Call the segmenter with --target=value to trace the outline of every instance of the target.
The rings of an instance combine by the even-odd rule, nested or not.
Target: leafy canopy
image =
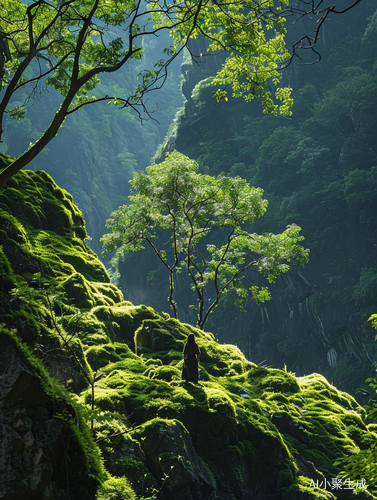
[[[123,206],[111,214],[106,226],[113,232],[102,237],[106,250],[124,253],[143,250],[146,244],[150,245],[168,273],[170,286],[169,302],[177,318],[177,306],[174,299],[174,273],[185,271],[190,278],[191,286],[197,297],[197,304],[192,305],[198,312],[197,326],[202,327],[222,296],[233,290],[236,296],[236,303],[241,306],[251,291],[255,300],[262,301],[269,299],[268,290],[254,285],[245,274],[247,269],[254,267],[271,282],[275,282],[278,276],[289,269],[288,261],[294,260],[304,264],[308,259],[308,251],[297,243],[303,240],[298,226],[292,224],[281,234],[265,233],[261,235],[249,232],[247,227],[266,212],[267,201],[262,198],[262,189],[251,187],[244,179],[221,176],[215,177],[199,174],[196,162],[175,151],[167,156],[165,161],[147,168],[145,173],[136,171],[131,182],[134,194],[129,197],[131,204]]]
[[[35,157],[56,134],[67,116],[88,104],[103,101],[122,107],[131,107],[139,112],[145,110],[144,97],[149,91],[161,87],[166,78],[169,64],[176,58],[191,39],[202,36],[209,40],[208,52],[225,51],[227,59],[213,81],[216,99],[227,99],[227,88],[232,88],[234,96],[247,99],[260,98],[266,112],[289,114],[292,103],[289,88],[279,88],[280,75],[279,70],[289,56],[284,43],[285,32],[283,10],[288,0],[233,0],[187,0],[183,1],[123,0],[27,0],[2,0],[0,14],[0,141],[6,116],[18,120],[24,117],[29,106],[37,101],[40,93],[49,85],[62,95],[61,104],[47,128],[36,142],[15,161],[0,173],[0,186]],[[124,89],[122,95],[95,96],[94,92],[99,80],[99,75],[116,71],[126,64],[131,74],[139,72],[138,82],[133,89]],[[163,50],[160,58],[151,67],[142,69],[133,61],[143,59],[145,42],[149,37],[153,39],[164,32],[170,33],[171,41]],[[277,87],[274,96],[272,92],[273,85]],[[194,58],[202,55],[190,54]]]

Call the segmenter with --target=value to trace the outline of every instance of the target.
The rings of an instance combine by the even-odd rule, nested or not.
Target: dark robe
[[[185,363],[186,367],[183,367],[182,374],[182,379],[188,381],[192,382],[196,384],[198,383],[198,360],[197,356],[200,354],[200,350],[196,342],[186,342],[183,351],[185,358]]]
[[[185,361],[186,369],[184,366],[182,373],[182,379],[188,381],[192,382],[196,384],[198,383],[198,362],[197,358],[195,354],[188,354]]]

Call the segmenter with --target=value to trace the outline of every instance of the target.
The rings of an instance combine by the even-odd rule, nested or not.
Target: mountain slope
[[[241,499],[275,499],[354,498],[347,484],[333,490],[330,483],[339,471],[332,463],[345,453],[370,446],[377,436],[365,425],[363,410],[352,397],[339,391],[318,374],[300,377],[282,370],[263,368],[247,361],[237,346],[218,344],[211,333],[203,332],[144,306],[132,306],[110,282],[105,268],[85,243],[85,228],[81,214],[66,191],[61,190],[45,172],[23,171],[11,180],[0,196],[0,262],[1,346],[9,351],[27,376],[10,379],[7,365],[1,364],[0,389],[8,379],[9,390],[0,392],[2,434],[0,440],[3,457],[11,438],[17,443],[8,471],[10,478],[2,498],[50,498],[52,493],[61,498],[93,498],[96,486],[98,499]],[[180,379],[183,345],[188,332],[194,332],[201,350],[200,385],[185,385]],[[69,442],[60,450],[49,437],[43,449],[39,432],[47,426],[58,427]],[[43,460],[35,460],[38,445],[44,451]],[[365,491],[360,498],[372,498]],[[30,464],[25,467],[16,466],[21,462]]]

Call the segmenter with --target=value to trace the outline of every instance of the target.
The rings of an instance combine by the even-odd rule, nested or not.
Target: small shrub
[[[125,477],[111,477],[103,483],[100,488],[97,494],[96,500],[136,500],[136,494],[132,489],[128,481]]]

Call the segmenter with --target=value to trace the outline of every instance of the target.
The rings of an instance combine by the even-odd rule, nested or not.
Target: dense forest
[[[377,12],[373,1],[362,0],[344,12],[336,6],[302,7],[299,1],[261,9],[256,2],[101,2],[52,2],[5,0],[0,17],[0,138],[0,499],[193,500],[294,500],[376,498],[375,343],[377,320],[377,224],[376,73]],[[199,384],[182,381],[184,341],[193,332],[200,348]],[[37,54],[20,78],[17,73],[28,58],[22,33],[26,25],[30,53]],[[23,158],[34,158],[22,169],[2,180]],[[57,126],[50,128],[63,109],[66,113]],[[69,85],[86,80],[72,93]],[[265,56],[265,71],[256,71]],[[129,45],[121,46],[125,32]],[[284,38],[293,59],[282,45]]]

